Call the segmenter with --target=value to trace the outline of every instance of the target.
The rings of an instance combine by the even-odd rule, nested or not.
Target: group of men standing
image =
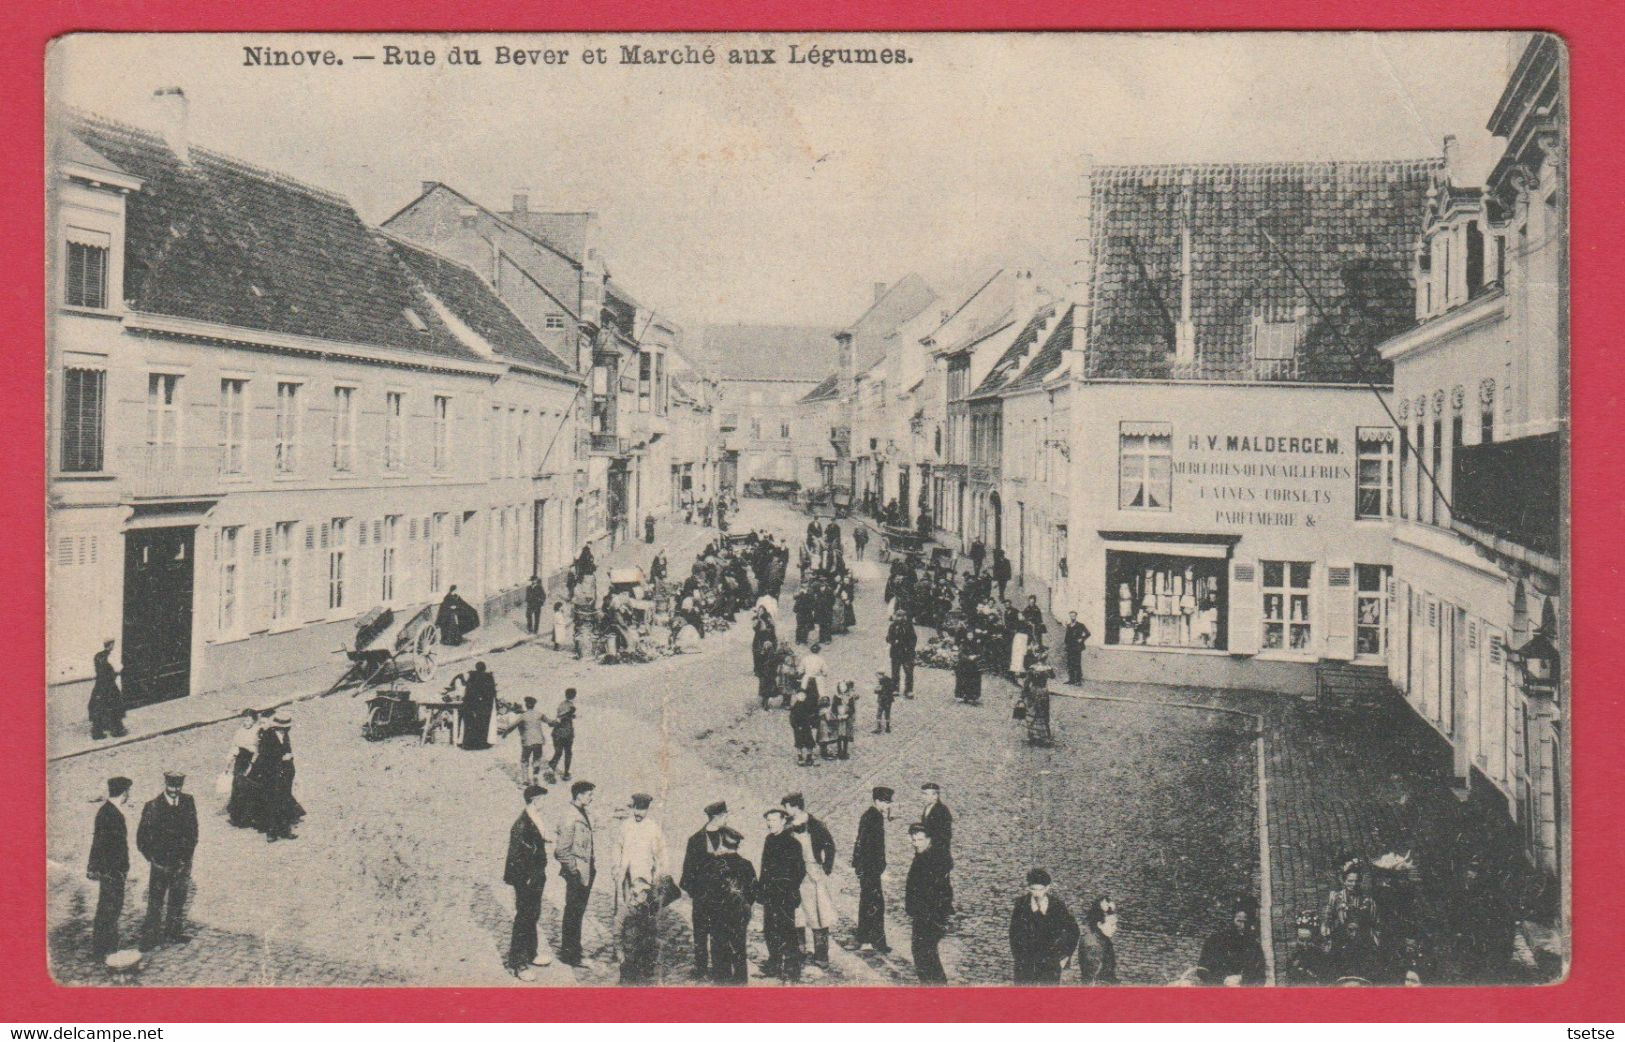
[[[185,931],[185,907],[193,857],[198,840],[198,822],[194,798],[183,791],[185,774],[166,770],[163,791],[143,805],[136,832],[136,849],[149,864],[148,907],[138,947],[145,952],[166,944],[185,944],[192,939]],[[100,960],[120,950],[119,924],[128,887],[139,881],[131,874],[127,812],[132,781],[122,776],[107,779],[105,797],[95,817],[86,875],[99,887],[92,932],[92,953]]]

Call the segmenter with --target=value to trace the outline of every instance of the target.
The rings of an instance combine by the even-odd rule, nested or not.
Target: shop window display
[[[1312,644],[1312,610],[1310,586],[1313,568],[1310,562],[1262,561],[1263,623],[1262,649],[1308,652]]]
[[[1386,654],[1388,639],[1389,594],[1388,589],[1390,570],[1388,566],[1361,564],[1356,566],[1356,654],[1363,656],[1382,656]]]
[[[1107,551],[1107,602],[1110,619],[1106,640],[1108,644],[1176,648],[1223,650],[1227,644],[1226,613],[1226,560],[1214,558]]]

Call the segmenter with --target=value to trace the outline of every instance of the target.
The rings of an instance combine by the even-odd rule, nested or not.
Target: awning
[[[1120,434],[1130,436],[1164,436],[1171,437],[1172,431],[1172,424],[1164,421],[1151,422],[1137,421],[1125,421],[1121,423]]]
[[[1196,544],[1175,544],[1151,542],[1125,541],[1107,541],[1106,550],[1121,552],[1161,556],[1225,559],[1230,557],[1230,547]]]
[[[1098,533],[1108,550],[1142,554],[1226,559],[1230,557],[1236,544],[1242,539],[1239,534],[1217,533],[1143,532],[1114,530],[1102,530]]]

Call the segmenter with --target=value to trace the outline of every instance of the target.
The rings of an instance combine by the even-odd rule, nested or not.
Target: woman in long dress
[[[464,727],[461,748],[471,751],[490,749],[489,732],[491,719],[495,707],[497,690],[494,675],[488,672],[485,662],[479,661],[471,673],[461,675],[464,685],[464,695],[462,709]]]
[[[250,707],[242,713],[242,725],[233,737],[231,752],[231,784],[227,807],[228,820],[234,827],[249,827],[255,824],[254,815],[253,783],[249,777],[250,767],[258,750],[260,729],[258,712]]]

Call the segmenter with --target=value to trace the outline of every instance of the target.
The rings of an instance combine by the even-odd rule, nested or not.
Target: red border
[[[204,0],[86,4],[40,0],[11,6],[0,64],[0,134],[10,146],[0,160],[13,201],[12,247],[0,261],[0,316],[15,363],[0,378],[12,407],[0,415],[0,463],[12,492],[0,502],[0,576],[17,597],[0,653],[10,685],[0,743],[0,788],[11,811],[0,831],[0,863],[23,866],[0,881],[0,980],[5,981],[0,1018],[45,1022],[532,1020],[536,1018],[703,1020],[1231,1020],[1614,1021],[1619,1016],[1616,968],[1625,954],[1620,932],[1625,818],[1614,799],[1625,787],[1625,763],[1608,737],[1625,729],[1625,706],[1606,672],[1605,656],[1621,635],[1625,601],[1606,581],[1619,565],[1607,548],[1619,538],[1625,469],[1609,416],[1625,393],[1624,369],[1607,361],[1625,335],[1612,276],[1625,274],[1617,192],[1625,150],[1616,131],[1623,70],[1621,6],[1596,0],[1449,4],[1433,0],[1367,0],[1352,17],[1316,0],[1142,0],[1137,4],[1029,2],[999,10],[967,0],[847,3],[822,0],[598,5],[528,11],[486,0],[448,6],[435,0],[241,0],[229,7]],[[1575,691],[1574,805],[1574,970],[1566,984],[1541,989],[1368,991],[1054,990],[1037,999],[1008,989],[742,990],[583,991],[541,1006],[534,992],[431,989],[177,990],[61,989],[45,974],[43,633],[43,574],[43,383],[40,378],[43,278],[43,51],[49,38],[70,31],[489,30],[504,30],[1131,29],[1543,28],[1562,34],[1571,48],[1573,96],[1573,256],[1574,617],[1585,622],[1573,637]]]

